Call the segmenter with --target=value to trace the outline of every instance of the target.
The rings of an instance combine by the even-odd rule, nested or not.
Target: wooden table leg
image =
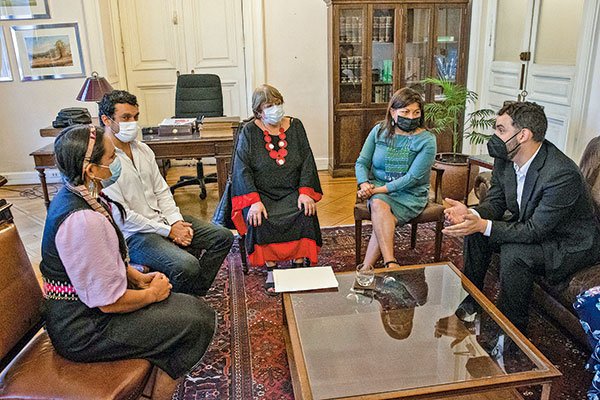
[[[48,209],[50,202],[45,172],[45,168],[36,168],[40,181],[42,188],[45,206],[47,210]]]
[[[217,181],[218,185],[219,199],[223,195],[225,188],[229,171],[228,172],[228,167],[231,157],[216,157],[217,169]]]
[[[550,398],[551,384],[543,384],[542,387],[541,400],[549,400]]]

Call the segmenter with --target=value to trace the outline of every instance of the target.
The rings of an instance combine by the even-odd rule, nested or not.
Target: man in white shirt
[[[115,145],[117,155],[120,159],[122,171],[117,182],[103,191],[106,195],[123,206],[125,213],[124,220],[116,206],[112,209],[113,216],[126,238],[132,263],[148,266],[152,270],[159,271],[168,276],[174,291],[198,295],[204,295],[211,285],[233,242],[233,235],[228,229],[202,221],[190,216],[182,216],[174,201],[168,185],[160,173],[152,150],[145,144],[137,140],[139,129],[137,122],[139,115],[139,110],[136,97],[126,91],[114,90],[104,96],[99,105],[100,122]]]
[[[465,275],[481,290],[493,251],[500,253],[500,291],[497,307],[525,334],[528,322],[528,311],[535,275],[544,275],[550,284],[557,284],[579,270],[596,262],[600,257],[600,236],[589,191],[577,165],[549,141],[545,140],[547,121],[543,108],[534,102],[505,102],[496,119],[495,133],[488,143],[489,154],[495,158],[491,187],[483,202],[472,209],[457,201],[445,199],[451,206],[444,211],[451,225],[443,233],[464,238]],[[455,313],[460,319],[477,310],[473,300],[468,296]]]

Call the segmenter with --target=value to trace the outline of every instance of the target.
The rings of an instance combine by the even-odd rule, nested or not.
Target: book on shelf
[[[224,116],[220,117],[208,117],[204,118],[202,122],[198,127],[200,131],[220,130],[229,128],[231,129],[239,125],[240,120],[239,116]]]

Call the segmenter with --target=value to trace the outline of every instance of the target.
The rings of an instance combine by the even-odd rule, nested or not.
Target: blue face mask
[[[121,165],[120,158],[116,157],[115,158],[111,164],[107,167],[108,166],[101,165],[101,167],[108,168],[110,169],[111,173],[111,177],[108,178],[101,181],[103,188],[106,188],[115,183],[118,179],[121,173],[122,166]]]

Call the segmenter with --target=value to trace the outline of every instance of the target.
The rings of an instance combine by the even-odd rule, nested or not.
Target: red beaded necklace
[[[285,164],[285,158],[289,152],[286,149],[287,146],[286,135],[282,126],[279,129],[278,140],[279,138],[278,144],[279,150],[275,151],[275,146],[272,142],[272,138],[268,130],[265,129],[263,132],[264,134],[263,138],[266,143],[265,147],[268,152],[270,157],[275,160],[277,165],[281,166]]]

